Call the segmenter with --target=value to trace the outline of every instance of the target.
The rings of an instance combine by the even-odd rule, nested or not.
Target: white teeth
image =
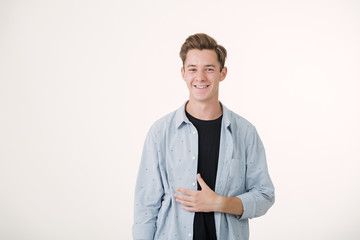
[[[195,85],[196,88],[198,88],[202,89],[208,87],[208,85],[205,85],[201,86]]]

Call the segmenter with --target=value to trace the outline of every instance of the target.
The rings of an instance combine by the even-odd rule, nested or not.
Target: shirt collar
[[[226,128],[228,128],[231,132],[231,125],[232,113],[225,105],[220,102],[221,106],[222,106],[223,114],[223,122]]]
[[[186,101],[180,108],[176,110],[175,119],[176,117],[176,126],[177,130],[183,123],[190,123],[190,122],[185,113],[185,107],[188,101]]]
[[[186,101],[180,108],[176,110],[175,118],[176,120],[176,127],[177,129],[182,126],[183,123],[190,123],[190,122],[186,115],[185,111],[185,107],[188,101]],[[226,128],[229,128],[231,131],[231,117],[232,113],[225,105],[220,102],[223,112],[223,122]]]

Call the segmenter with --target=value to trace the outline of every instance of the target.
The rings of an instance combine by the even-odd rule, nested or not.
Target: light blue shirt
[[[193,240],[193,226],[194,212],[189,212],[182,209],[180,204],[175,201],[174,193],[178,187],[197,190],[198,133],[196,129],[186,116],[184,104],[181,108],[165,116],[153,124],[146,138],[136,184],[134,214],[133,239],[156,240]],[[245,119],[223,106],[223,117],[221,129],[220,148],[215,190],[217,194],[229,197],[239,197],[242,201],[244,209],[243,216],[214,212],[217,240],[249,240],[249,228],[248,219],[264,215],[274,202],[274,187],[268,173],[264,147],[254,126]]]

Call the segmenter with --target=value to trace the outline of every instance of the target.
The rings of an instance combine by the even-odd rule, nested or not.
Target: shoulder
[[[169,113],[160,118],[154,122],[151,126],[149,130],[149,135],[160,140],[161,139],[165,137],[167,133],[171,132],[171,130],[175,130],[176,129],[177,119],[177,114],[179,110],[175,110],[175,111]]]
[[[248,146],[255,146],[262,150],[263,146],[263,145],[260,137],[255,126],[245,118],[230,110],[229,110],[230,128],[234,139],[236,139],[241,142],[243,142]]]
[[[223,105],[225,118],[227,120],[230,127],[232,131],[239,132],[239,131],[243,133],[248,132],[256,131],[255,127],[250,121],[236,113],[229,109],[224,106]]]
[[[174,112],[169,113],[155,121],[151,126],[150,129],[152,131],[157,131],[165,129],[170,127],[175,120],[176,111],[172,111]]]

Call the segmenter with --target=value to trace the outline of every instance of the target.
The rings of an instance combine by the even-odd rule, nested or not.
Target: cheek
[[[184,80],[188,85],[190,85],[192,81],[190,76],[186,76],[185,75]]]
[[[189,89],[191,85],[191,81],[188,79],[184,79],[185,82],[188,87]]]

